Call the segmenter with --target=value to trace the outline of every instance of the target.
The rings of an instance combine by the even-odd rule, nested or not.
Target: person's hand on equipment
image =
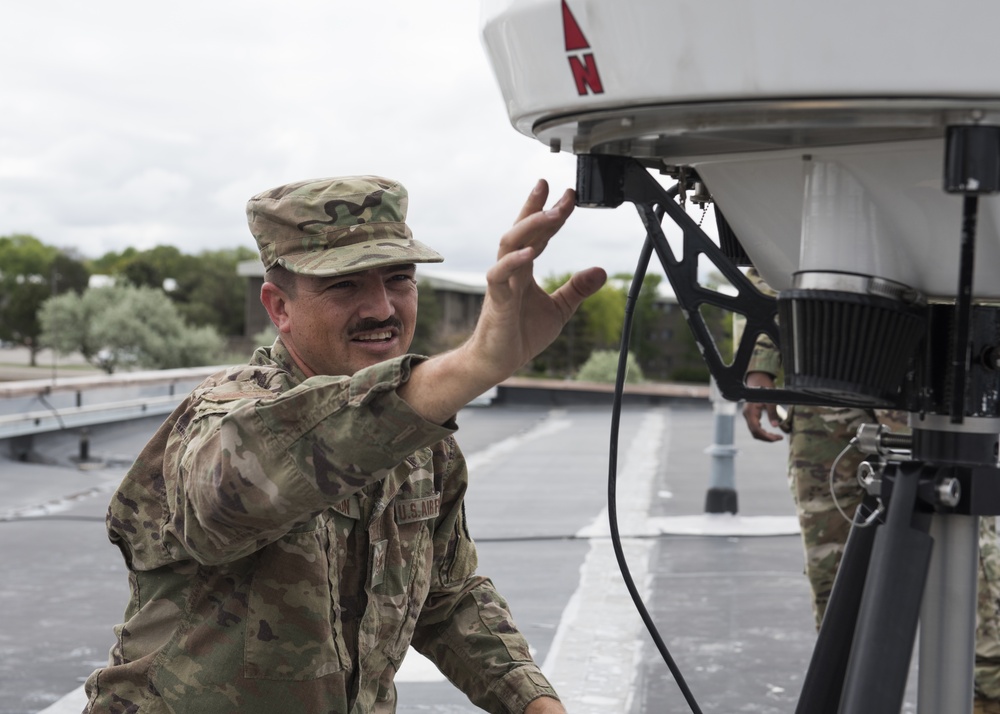
[[[780,428],[781,421],[776,404],[759,403],[747,401],[743,408],[743,414],[750,432],[755,439],[767,442],[775,442],[783,439],[782,434],[765,428],[761,417],[766,414],[771,427]],[[774,389],[774,377],[766,372],[755,371],[747,373],[745,383],[747,387]]]

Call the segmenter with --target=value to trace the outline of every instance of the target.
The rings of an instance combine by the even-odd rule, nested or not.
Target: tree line
[[[0,236],[0,340],[28,348],[31,366],[36,364],[38,351],[49,347],[63,353],[78,351],[92,364],[110,373],[125,366],[160,368],[210,364],[221,357],[226,339],[244,334],[245,280],[237,275],[236,263],[257,257],[254,251],[245,247],[205,251],[191,256],[170,245],[144,250],[129,248],[90,260],[73,250],[48,245],[29,233]],[[90,287],[92,275],[108,276],[105,284]]]
[[[93,365],[107,372],[130,368],[154,369],[205,365],[245,359],[245,354],[226,355],[226,344],[245,335],[246,282],[235,269],[239,262],[258,258],[256,252],[246,247],[183,254],[177,247],[160,245],[146,250],[130,248],[94,259],[46,244],[30,234],[0,235],[0,340],[27,348],[34,366],[39,349],[50,348],[62,354],[78,352]],[[586,300],[554,343],[524,368],[523,375],[613,381],[631,275],[615,275],[600,291]],[[659,379],[707,382],[707,371],[687,328],[682,324],[676,336],[667,331],[679,319],[667,320],[658,293],[661,275],[648,274],[634,306],[628,382],[642,381],[645,373]],[[439,307],[430,289],[421,288],[418,319],[412,350],[429,355],[452,346],[435,338],[440,322]],[[690,356],[667,374],[659,363],[666,341],[682,342]],[[571,277],[567,274],[542,279],[544,289],[553,291]],[[107,276],[101,285],[92,285],[91,276]],[[273,336],[255,336],[259,343]]]
[[[556,340],[529,365],[530,373],[539,376],[614,383],[618,366],[627,299],[633,278],[631,274],[616,274],[595,294],[583,302]],[[678,305],[664,300],[659,292],[664,276],[650,272],[645,277],[631,309],[632,321],[627,359],[626,383],[638,383],[648,379],[705,383],[709,382],[709,370]],[[733,314],[705,304],[700,311],[721,355],[731,355],[733,347]],[[545,279],[542,286],[550,293],[570,279],[570,273]],[[726,279],[714,274],[707,277],[704,286],[712,289]]]

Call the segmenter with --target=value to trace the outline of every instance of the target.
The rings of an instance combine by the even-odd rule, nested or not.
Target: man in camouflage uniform
[[[476,331],[462,347],[430,359],[407,354],[416,319],[415,263],[441,261],[439,254],[414,240],[405,222],[407,195],[402,185],[376,176],[305,181],[262,192],[248,201],[248,221],[267,271],[260,297],[280,335],[271,347],[257,349],[248,365],[221,371],[196,388],[161,426],[125,477],[109,507],[108,530],[128,565],[131,596],[107,665],[87,679],[88,712],[123,714],[387,713],[395,711],[394,677],[411,643],[477,704],[488,712],[558,714],[565,710],[535,663],[503,600],[488,579],[476,574],[476,552],[465,521],[466,464],[453,437],[455,414],[463,405],[512,374],[553,340],[583,299],[601,287],[606,275],[598,268],[582,271],[550,297],[536,285],[531,264],[572,212],[574,195],[569,190],[547,211],[544,181],[533,190],[513,227],[503,236]]]
[[[869,410],[857,408],[793,405],[784,419],[780,418],[775,405],[746,402],[743,413],[754,439],[770,442],[782,440],[781,434],[765,428],[761,421],[766,415],[769,425],[789,434],[788,482],[795,503],[804,545],[805,571],[810,583],[816,627],[821,625],[851,525],[850,520],[865,494],[857,478],[857,469],[864,456],[857,450],[845,448],[862,423],[881,423],[894,431],[908,431],[906,413],[898,410]],[[981,517],[980,525],[975,681],[975,714],[1000,714],[1000,590],[1000,555],[994,517]],[[781,353],[768,337],[759,335],[744,379],[749,387],[773,388],[781,367]],[[762,289],[769,290],[751,268],[750,278]],[[831,490],[830,470],[837,461]]]

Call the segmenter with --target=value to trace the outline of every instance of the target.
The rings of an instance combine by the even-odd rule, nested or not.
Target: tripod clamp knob
[[[912,434],[900,434],[891,432],[887,426],[880,424],[862,424],[858,429],[855,439],[857,449],[868,456],[879,456],[889,460],[904,461],[910,458],[912,451]]]

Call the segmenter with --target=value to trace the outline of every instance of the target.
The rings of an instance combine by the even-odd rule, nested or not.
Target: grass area
[[[23,348],[13,348],[0,351],[0,369],[4,374],[0,376],[3,380],[16,379],[46,378],[52,376],[53,372],[57,375],[71,375],[99,373],[98,369],[88,363],[80,355],[61,356],[57,357],[53,365],[52,353],[46,350],[36,355],[36,363],[33,367],[30,363],[30,356],[27,350]]]
[[[20,369],[31,369],[51,372],[52,368],[52,364],[44,364],[40,363],[35,366],[20,362],[10,362],[0,361],[0,367],[4,367]],[[97,369],[89,364],[69,363],[57,363],[55,367],[59,370],[94,371]]]

